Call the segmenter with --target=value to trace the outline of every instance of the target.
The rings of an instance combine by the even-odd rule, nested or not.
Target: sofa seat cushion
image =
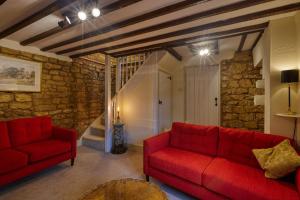
[[[0,150],[0,174],[7,173],[21,168],[27,166],[28,162],[28,158],[27,154],[11,149],[7,149],[3,150]]]
[[[260,169],[259,169],[227,160],[223,158],[215,158],[210,164],[205,171],[203,175],[203,186],[208,189],[228,197],[232,199],[255,200],[259,199],[262,200],[273,199],[271,200],[279,199],[277,200],[287,199],[292,200],[299,199],[296,187],[290,183],[277,180],[269,179],[264,177],[264,172]]]
[[[35,162],[43,160],[57,155],[65,153],[71,151],[71,145],[70,143],[58,140],[44,140],[46,141],[41,141],[39,142],[26,145],[18,147],[18,151],[19,150],[28,154],[29,156],[29,162]]]
[[[149,162],[150,167],[154,168],[179,177],[199,185],[203,184],[202,183],[202,174],[203,172],[212,160],[212,157],[196,153],[178,149],[170,147],[167,147],[150,155]]]

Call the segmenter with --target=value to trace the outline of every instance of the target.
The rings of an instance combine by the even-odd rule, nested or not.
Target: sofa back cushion
[[[217,150],[218,136],[219,128],[215,126],[205,126],[195,125],[177,122],[175,122],[172,127],[170,141],[170,145],[177,148],[190,151],[206,154],[211,156],[215,156],[217,154]]]
[[[224,128],[220,127],[219,139],[218,156],[244,164],[255,167],[260,168],[260,167],[251,149],[269,148],[274,146],[283,141],[286,137],[275,135],[269,134],[265,134],[260,132],[254,131],[244,130],[228,128]]]
[[[9,133],[11,140],[12,145],[14,146],[18,146],[50,138],[52,135],[52,125],[51,118],[49,117],[33,117],[35,118],[30,118],[16,119],[8,122],[8,127]]]
[[[7,123],[5,122],[0,122],[0,150],[8,148],[11,146],[10,143],[7,127]]]

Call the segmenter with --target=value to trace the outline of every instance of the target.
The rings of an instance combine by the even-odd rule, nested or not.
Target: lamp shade
[[[299,71],[298,69],[295,69],[291,70],[287,70],[281,71],[281,83],[292,83],[299,82]]]

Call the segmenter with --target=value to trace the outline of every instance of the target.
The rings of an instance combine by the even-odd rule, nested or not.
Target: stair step
[[[106,150],[105,149],[105,138],[100,136],[92,135],[89,134],[89,135],[84,136],[82,140],[82,144],[85,146],[96,149],[102,151]]]
[[[103,130],[103,127],[95,127],[93,126],[89,128],[89,134],[92,135],[103,137],[105,137],[105,127]]]
[[[101,130],[105,130],[105,125],[99,124],[95,124],[91,125],[91,127],[97,129]]]

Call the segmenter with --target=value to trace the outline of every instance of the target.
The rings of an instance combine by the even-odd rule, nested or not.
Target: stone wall
[[[75,60],[73,63],[24,52],[14,50],[2,47],[0,47],[0,54],[26,60],[40,62],[42,65],[41,92],[0,92],[0,120],[5,120],[23,117],[50,115],[53,119],[54,124],[60,126],[68,128],[76,128],[80,136],[84,131],[98,116],[104,112],[104,67],[103,65],[80,59]]]
[[[233,59],[221,61],[221,122],[222,126],[227,127],[247,129],[254,130],[264,130],[264,106],[254,106],[254,95],[264,94],[264,89],[256,89],[256,81],[262,79],[262,76],[260,72],[261,66],[254,67],[253,63],[253,59],[252,55],[250,51],[246,51],[242,52],[237,52]]]
[[[74,80],[75,80],[73,91],[74,103],[74,118],[75,126],[79,133],[83,133],[90,124],[98,117],[104,112],[105,102],[105,86],[104,88],[105,80],[105,73],[104,66],[100,64],[82,59],[75,59],[73,63]]]

